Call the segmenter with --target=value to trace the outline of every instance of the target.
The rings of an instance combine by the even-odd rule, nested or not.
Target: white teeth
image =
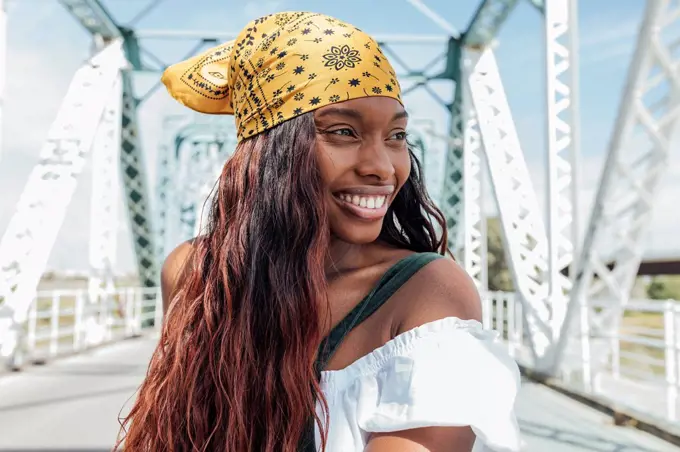
[[[338,197],[344,201],[355,205],[363,208],[374,209],[379,209],[383,207],[388,197],[383,195],[375,196],[364,196],[345,194],[339,194]]]

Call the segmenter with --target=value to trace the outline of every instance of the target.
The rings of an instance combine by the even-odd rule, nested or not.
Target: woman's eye
[[[392,137],[393,139],[401,141],[406,140],[407,136],[407,133],[405,132],[399,132],[392,135]]]
[[[353,133],[351,129],[350,129],[344,128],[346,129],[340,129],[329,132],[332,134],[351,137],[353,136]]]

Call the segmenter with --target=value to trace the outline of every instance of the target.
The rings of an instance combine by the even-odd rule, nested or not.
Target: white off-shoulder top
[[[321,372],[321,387],[329,406],[328,439],[326,452],[362,452],[372,432],[388,432],[435,426],[470,426],[477,436],[473,452],[514,452],[520,450],[520,434],[514,411],[514,406],[520,383],[518,367],[497,338],[497,333],[483,329],[480,322],[450,317],[428,323],[399,335],[381,347],[341,370]],[[320,450],[320,433],[317,425],[315,436],[317,446]],[[319,403],[316,411],[323,420],[323,412]]]

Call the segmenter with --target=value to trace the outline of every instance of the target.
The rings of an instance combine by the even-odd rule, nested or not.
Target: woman
[[[292,451],[305,450],[383,452],[517,450],[519,441],[513,406],[518,384],[517,367],[480,325],[480,298],[471,280],[453,260],[445,257],[446,232],[443,216],[426,195],[419,166],[406,141],[407,119],[394,71],[374,40],[351,25],[324,15],[300,12],[270,15],[251,22],[235,40],[168,69],[162,78],[171,95],[191,109],[208,114],[234,114],[240,143],[221,174],[206,234],[173,250],[162,270],[162,290],[166,315],[159,344],[134,407],[127,419],[126,451]]]

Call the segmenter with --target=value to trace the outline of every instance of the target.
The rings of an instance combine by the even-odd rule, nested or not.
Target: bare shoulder
[[[161,289],[163,301],[163,309],[166,313],[170,302],[174,295],[179,278],[191,267],[188,264],[191,255],[194,248],[194,239],[182,243],[169,253],[165,260],[161,269]]]
[[[396,333],[399,334],[427,323],[448,317],[455,317],[465,320],[473,320],[481,321],[481,302],[479,293],[472,279],[459,264],[449,258],[441,258],[429,263],[420,270],[400,289],[398,327]],[[468,425],[458,427],[423,427],[395,432],[375,433],[371,434],[365,452],[431,451],[470,451],[474,446],[476,435]]]
[[[451,258],[439,258],[422,267],[401,289],[395,300],[399,302],[396,308],[396,330],[393,334],[399,334],[427,323],[448,317],[457,317],[464,320],[472,319],[481,321],[481,300],[475,284],[462,267]],[[365,452],[431,451],[470,451],[473,447],[476,436],[468,425],[458,427],[424,427],[395,432],[371,433]]]
[[[433,321],[448,317],[457,317],[463,320],[473,319],[481,322],[481,300],[477,288],[472,279],[459,264],[449,257],[435,260],[424,267],[404,286],[405,292],[404,302],[399,313],[397,334]]]

